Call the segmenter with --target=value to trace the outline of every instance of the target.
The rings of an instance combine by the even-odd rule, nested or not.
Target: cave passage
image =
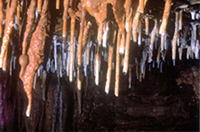
[[[199,103],[200,95],[199,66],[200,34],[200,0],[0,0],[0,117],[0,131],[199,131]]]

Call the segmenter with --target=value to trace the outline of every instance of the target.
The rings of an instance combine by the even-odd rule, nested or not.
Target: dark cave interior
[[[199,101],[200,97],[199,92],[199,53],[197,59],[194,53],[187,59],[187,47],[183,49],[182,60],[179,59],[179,53],[180,47],[176,49],[176,53],[175,65],[172,59],[172,41],[175,28],[175,11],[183,10],[183,28],[178,32],[180,39],[184,37],[184,31],[189,27],[186,37],[186,46],[191,46],[193,28],[191,22],[197,23],[197,36],[195,41],[200,41],[200,0],[172,0],[171,8],[166,29],[166,41],[168,48],[165,58],[159,57],[159,61],[157,60],[161,41],[161,36],[157,35],[155,39],[152,61],[144,60],[144,71],[136,69],[141,69],[144,56],[150,53],[146,51],[151,34],[145,35],[145,16],[153,17],[149,21],[149,33],[154,29],[154,18],[158,19],[158,24],[161,25],[164,7],[166,0],[148,0],[144,9],[144,13],[140,14],[140,20],[142,24],[142,41],[140,45],[133,41],[131,35],[128,68],[128,73],[124,75],[122,61],[120,62],[119,75],[120,80],[119,85],[119,97],[115,96],[115,79],[117,43],[117,37],[113,44],[112,39],[114,36],[112,30],[108,34],[107,47],[98,46],[98,24],[93,16],[88,12],[86,12],[86,20],[91,22],[92,25],[89,30],[90,38],[88,36],[87,40],[90,44],[90,57],[89,65],[85,66],[84,57],[81,66],[74,64],[73,75],[74,82],[70,82],[67,66],[69,59],[69,55],[71,31],[71,17],[67,16],[67,37],[63,39],[62,33],[63,23],[64,0],[60,0],[60,8],[56,10],[56,0],[43,0],[48,2],[48,26],[44,43],[44,53],[42,56],[43,61],[35,73],[32,93],[32,101],[30,117],[27,117],[26,113],[28,102],[27,96],[22,81],[19,76],[21,67],[19,63],[19,58],[23,49],[22,45],[23,35],[26,29],[27,19],[27,11],[31,1],[23,0],[18,0],[24,5],[21,5],[20,20],[20,25],[14,24],[9,40],[6,70],[0,69],[0,131],[199,131]],[[110,89],[108,94],[105,92],[106,78],[108,66],[109,45],[114,45],[112,60]],[[81,26],[81,18],[77,16],[75,25],[74,54],[74,63],[77,63],[78,35],[79,37]],[[109,21],[111,29],[117,24],[113,11],[113,4],[107,4],[107,14],[105,21]],[[95,73],[95,56],[98,50],[101,53],[99,73],[99,84],[96,86],[94,71]],[[31,28],[31,34],[35,31],[42,17],[41,13],[37,15]],[[72,5],[68,7],[78,12],[78,7],[79,3],[88,0],[71,0]],[[6,12],[8,1],[12,2],[16,0],[2,0],[4,16]],[[137,5],[132,5],[133,9],[137,8],[139,1],[130,0]],[[192,11],[196,11],[197,17],[193,20],[191,14]],[[81,81],[81,90],[79,90],[77,85],[79,78]],[[28,36],[28,43],[31,43],[31,35]],[[3,37],[0,37],[1,46],[2,48]],[[123,60],[124,55],[120,55],[120,60]],[[185,10],[180,8],[186,5]],[[83,47],[82,54],[86,53]],[[101,2],[107,0],[96,0]],[[80,76],[78,71],[80,67]],[[197,50],[199,52],[199,44]],[[4,29],[6,24],[3,24]]]

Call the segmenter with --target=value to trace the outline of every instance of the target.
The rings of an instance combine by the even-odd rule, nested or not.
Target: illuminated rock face
[[[198,2],[179,1],[175,2],[170,0],[163,1],[151,0],[99,0],[95,1],[91,0],[66,0],[62,1],[58,0],[49,4],[49,0],[39,0],[23,1],[11,0],[10,4],[0,0],[0,34],[2,28],[2,42],[0,58],[0,66],[4,72],[1,72],[0,99],[0,117],[2,126],[1,130],[8,129],[9,118],[18,123],[18,128],[12,129],[21,130],[25,130],[24,124],[26,121],[26,130],[66,130],[65,124],[69,123],[69,129],[80,130],[96,130],[100,129],[107,130],[143,130],[143,126],[136,128],[140,123],[128,126],[133,121],[128,116],[135,118],[146,117],[161,118],[172,112],[173,117],[167,117],[167,119],[175,117],[187,119],[191,115],[184,114],[185,109],[183,105],[189,105],[177,97],[174,102],[169,100],[177,94],[165,95],[160,91],[151,90],[150,85],[155,85],[147,81],[156,81],[153,76],[157,76],[166,79],[170,77],[166,72],[173,74],[173,64],[175,69],[183,63],[188,63],[199,60],[199,17]],[[10,98],[16,98],[17,102],[13,101],[17,108],[8,109],[6,101]],[[152,91],[145,93],[136,91],[141,87],[135,84],[145,85],[147,91]],[[168,85],[164,87],[161,78],[158,86],[154,86],[154,88],[163,87],[165,94]],[[110,125],[101,123],[108,117],[110,122],[115,122]],[[97,118],[106,111],[111,111],[109,115],[105,114],[102,118]],[[196,95],[198,95],[196,82],[193,84]],[[15,111],[17,109],[18,114],[8,114],[11,110]],[[168,110],[176,105],[179,109],[178,113],[175,109]],[[157,129],[150,125],[151,130],[168,130],[166,129]],[[182,82],[186,84],[191,84],[191,77],[187,82]],[[175,81],[175,77],[169,80],[169,83]],[[24,121],[20,118],[25,115],[27,116]],[[12,83],[16,85],[20,90],[16,89]],[[68,114],[74,115],[72,123],[72,118]],[[124,125],[119,126],[124,122],[129,122]],[[28,98],[28,103],[25,102],[27,96]],[[99,119],[99,123],[93,121]],[[44,121],[44,125],[38,125]],[[14,93],[13,97],[9,93]],[[191,93],[190,97],[195,97]],[[117,115],[123,115],[121,118]],[[18,77],[22,80],[22,84]],[[26,95],[22,92],[26,91]],[[98,100],[102,98],[102,102]]]

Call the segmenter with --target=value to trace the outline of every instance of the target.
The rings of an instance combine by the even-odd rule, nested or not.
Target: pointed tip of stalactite
[[[30,117],[30,111],[28,110],[26,110],[26,116],[29,117]]]
[[[195,20],[195,11],[191,11],[190,14],[191,12],[191,16],[192,20]]]
[[[157,61],[157,68],[159,68],[160,61]]]
[[[3,72],[6,72],[6,64],[4,64],[2,68]]]
[[[99,84],[99,82],[96,78],[95,80],[95,85],[98,86]]]
[[[173,66],[175,66],[176,62],[175,64],[175,60],[173,60]]]
[[[3,61],[0,57],[0,68],[2,68],[3,66],[2,60]]]
[[[73,81],[73,79],[70,75],[69,80],[69,82],[72,83]]]
[[[115,93],[115,96],[118,97],[119,96],[118,93]]]
[[[109,94],[109,91],[106,87],[105,89],[105,93],[108,94]]]
[[[109,87],[107,81],[106,82],[105,89],[105,93],[108,94],[109,94]]]
[[[6,69],[4,68],[1,69],[5,72],[6,72]]]
[[[139,48],[141,45],[141,43],[138,43]]]
[[[160,27],[159,32],[159,33],[161,36],[165,34],[166,33],[162,31]]]
[[[120,55],[124,55],[124,49],[120,48],[119,51]]]
[[[182,57],[180,56],[179,55],[179,59],[182,60]]]
[[[124,66],[123,70],[123,74],[126,75],[127,75],[127,71]]]

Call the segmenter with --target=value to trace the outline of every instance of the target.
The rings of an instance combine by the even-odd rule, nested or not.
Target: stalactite
[[[120,43],[119,52],[122,56],[124,54],[125,44],[124,45],[125,41],[125,35],[120,34],[122,35],[120,35],[121,38]]]
[[[114,93],[117,98],[119,94],[119,88],[120,74],[120,56],[119,52],[120,40],[120,34],[118,30],[117,40],[117,44],[116,47],[117,45],[116,50],[116,63],[115,78],[115,88]]]
[[[57,41],[56,36],[53,36],[54,48],[53,47],[54,51],[54,65],[56,71],[57,69]]]
[[[150,63],[152,60],[153,54],[153,50],[155,38],[157,29],[157,19],[154,19],[154,27],[151,33],[150,46],[149,45],[150,50],[148,62]]]
[[[192,33],[191,38],[191,44],[190,42],[192,53],[191,52],[192,56],[194,52],[195,54],[195,48],[197,37],[197,25],[199,25],[199,23],[193,22],[191,22],[192,28],[191,33],[192,31],[191,35]]]
[[[95,56],[94,58],[95,54],[94,52],[91,48],[90,61],[90,66],[91,76],[92,78],[95,73],[94,67],[95,63],[94,65],[95,61]],[[91,45],[91,47],[92,47],[92,46]]]
[[[70,52],[69,67],[69,81],[72,82],[73,80],[73,72],[74,58],[74,38],[75,26],[75,22],[76,16],[75,11],[74,11],[71,9],[69,9],[69,14],[71,17],[71,31],[70,46]]]
[[[105,91],[108,95],[110,86],[111,78],[112,64],[113,50],[113,46],[109,46],[109,51],[108,62],[108,66],[106,78],[106,79]]]
[[[85,47],[87,39],[88,38],[88,43],[90,43],[90,38],[91,36],[88,35],[89,30],[91,26],[92,25],[90,21],[88,22],[87,23],[87,24],[85,28],[84,27],[83,37],[83,41],[82,48],[85,49]],[[89,37],[88,37],[88,36],[89,36]]]
[[[57,72],[57,77],[63,78],[62,77],[62,60],[61,53],[60,53],[56,56],[58,56],[57,59],[58,64],[57,62],[58,65],[56,66],[58,67]]]
[[[67,53],[67,60],[69,61],[66,61],[66,73],[69,78],[70,71],[70,67],[69,69],[70,65],[70,60],[69,62],[70,58],[70,46],[68,46]]]
[[[139,21],[138,26],[138,46],[141,46],[142,42],[142,23],[143,22]]]
[[[166,33],[167,22],[170,14],[171,4],[171,0],[166,0],[163,14],[162,22],[160,27],[159,34],[163,35],[164,34]],[[165,43],[160,43],[162,44],[161,47],[161,51],[165,50],[164,49],[164,45],[163,44]]]
[[[131,27],[127,33],[126,40],[125,54],[124,61],[123,73],[126,74],[127,74],[128,69],[129,57],[130,45],[131,31]]]
[[[103,21],[106,19],[107,15],[107,4],[105,0],[103,0],[100,4],[99,2],[91,1],[84,0],[85,7],[89,13],[91,15],[95,17],[98,27],[97,38],[98,43],[100,46],[102,42],[100,41],[102,41],[103,31]],[[94,9],[97,8],[98,8],[98,10]],[[94,6],[91,6],[92,5]]]
[[[178,23],[179,27],[179,30],[182,30],[182,15],[183,11],[181,9],[179,12],[179,25]]]
[[[41,17],[35,31],[34,32],[31,39],[30,44],[28,51],[29,61],[28,65],[25,67],[24,71],[20,76],[21,80],[23,81],[24,89],[27,95],[28,99],[28,104],[26,112],[26,116],[28,117],[30,116],[32,100],[32,90],[33,80],[35,72],[38,68],[42,61],[41,55],[42,57],[44,50],[45,39],[47,35],[46,33],[48,30],[48,25],[49,23],[47,22],[48,16],[48,5],[49,1],[47,0],[45,0],[42,8]],[[26,60],[25,62],[27,63]],[[23,56],[22,54],[21,56]],[[23,59],[22,60],[23,62]]]
[[[58,9],[59,11],[60,7],[60,0],[56,0],[56,9]]]
[[[103,40],[102,45],[105,49],[107,46],[107,39],[109,27],[109,22],[105,22],[103,28]]]
[[[3,0],[0,0],[0,38],[1,38],[3,34],[2,35],[3,31],[3,23],[2,23],[4,18],[3,9]]]
[[[179,49],[179,59],[182,60],[183,47],[181,46]]]
[[[66,45],[66,41],[64,41],[66,40],[62,41],[61,46],[61,57],[62,65],[62,69],[65,70],[66,66],[66,51],[65,53]]]
[[[6,55],[3,60],[3,68],[2,66],[3,71],[6,71],[7,63],[7,59],[8,49],[6,49],[5,53]]]
[[[148,35],[149,33],[149,19],[148,14],[145,18],[145,34]]]
[[[195,58],[195,59],[199,59],[199,51],[200,47],[199,44],[200,46],[199,40],[196,40],[195,51],[194,50]]]
[[[144,78],[145,74],[146,64],[147,57],[147,53],[148,47],[147,49],[147,44],[146,44],[142,52],[142,58],[140,62],[140,73],[141,75],[139,76],[143,76],[139,78]],[[141,82],[141,79],[140,80]]]
[[[145,64],[143,68],[142,72],[143,70],[142,77],[144,79],[145,79],[146,71],[146,65]]]
[[[160,65],[160,73],[162,73],[162,68],[163,70],[162,66],[163,68],[163,62],[161,60]]]
[[[81,79],[80,74],[81,74],[80,71],[80,67],[78,67],[77,70],[77,89],[80,90],[81,90],[81,80],[80,77]]]
[[[188,45],[187,50],[186,58],[189,59],[191,52],[191,46],[189,46]]]
[[[159,68],[160,59],[161,49],[161,45],[158,49],[157,57],[156,58],[157,64],[157,68]]]
[[[196,19],[198,20],[200,17],[200,12],[196,13]]]
[[[181,40],[181,46],[184,47],[187,45],[187,38],[188,30],[189,28],[187,24],[186,26],[184,26],[183,36]]]
[[[165,37],[166,33],[167,32],[161,34],[161,53],[165,48],[164,44],[165,42]]]
[[[101,45],[102,41],[103,33],[103,23],[100,23],[98,29],[97,40],[99,45]]]
[[[135,58],[136,69],[136,73],[135,71],[137,79],[139,79],[139,67],[138,69],[139,66],[137,58]]]
[[[133,65],[129,65],[129,80],[128,78],[129,82],[129,90],[132,86],[132,83],[131,85],[132,81],[132,69]]]
[[[20,13],[21,11],[20,10],[21,0],[18,0],[17,11],[17,23],[20,27]]]
[[[172,42],[172,58],[173,62],[175,62],[176,56],[176,50],[177,44],[178,30],[178,12],[176,12],[175,15],[175,27],[174,34]]]
[[[120,35],[121,39],[119,43],[120,43],[119,52],[120,54],[124,54],[124,50],[125,38],[125,30],[124,32],[125,26],[124,22],[125,16],[125,14],[124,9],[122,5],[124,5],[124,1],[114,0],[110,0],[112,5],[113,5],[113,13],[116,21],[118,25]]]
[[[124,61],[123,68],[123,73],[126,74],[127,74],[128,70],[129,58],[130,44],[131,32],[131,28],[130,28],[132,24],[132,15],[133,11],[131,6],[131,2],[133,1],[129,0],[126,0],[125,4],[126,14],[126,25],[128,25],[128,29],[126,30],[127,32],[126,36],[125,51]]]
[[[78,102],[79,114],[81,114],[81,83],[82,85],[81,81],[81,77],[80,73],[81,75],[80,71],[80,67],[78,67],[77,70],[77,96]]]
[[[82,57],[83,55],[83,61],[82,65],[83,63],[83,68],[84,74],[87,79],[88,75],[87,77],[87,70],[88,72],[87,67],[87,49],[86,49],[83,54]]]
[[[38,75],[37,72],[34,74],[33,87],[34,90],[36,88],[36,84]]]
[[[112,60],[113,56],[114,48],[116,46],[114,46],[117,33],[117,31],[114,26],[113,24],[113,29],[114,27],[113,32],[113,38],[109,47],[108,63],[108,67],[106,77],[105,91],[108,95],[109,92],[111,79],[112,68],[112,64],[113,58]]]
[[[12,33],[12,28],[14,24],[14,17],[17,7],[17,0],[12,0],[10,8],[9,6],[7,6],[6,21],[5,26],[3,39],[2,44],[0,58],[0,68],[3,68],[4,71],[6,71],[6,65],[7,59],[6,61],[7,57],[8,47],[11,31]]]
[[[192,20],[195,20],[195,17],[196,11],[194,10],[190,12]]]
[[[78,43],[77,56],[77,65],[80,66],[81,64],[81,60],[82,56],[81,58],[82,55],[81,50],[82,52],[83,38],[84,26],[85,22],[85,18],[86,12],[85,8],[84,3],[82,3],[82,7],[78,9],[81,11],[81,15],[80,22],[81,20],[80,25],[80,30],[78,39]]]
[[[86,51],[87,49],[86,53],[87,55],[86,54],[87,58],[86,64],[89,65],[90,54],[90,50],[91,40],[91,33],[89,31],[87,44],[87,48]]]
[[[162,53],[162,58],[164,62],[169,48],[169,43],[167,38],[166,40],[166,48]]]
[[[180,36],[178,32],[177,41],[177,46],[180,46]]]
[[[62,17],[63,21],[63,26],[62,35],[65,39],[67,32],[67,18],[68,14],[67,11],[68,13],[69,0],[64,0],[64,5],[63,18]]]
[[[38,0],[37,3],[37,11],[40,13],[42,10],[42,0]]]
[[[140,4],[139,10],[142,14],[144,11],[145,3],[144,5],[144,0],[139,0],[139,6]]]
[[[25,29],[22,45],[22,54],[26,54],[27,50],[28,42],[28,38],[31,34],[31,30],[34,23],[35,17],[36,4],[36,0],[31,0],[30,3],[29,7],[27,11],[27,18],[26,31]]]
[[[99,46],[98,44],[97,49],[95,57],[94,71],[95,79],[95,84],[98,85],[99,85],[99,77],[100,63],[100,55],[99,50]]]
[[[137,40],[137,29],[139,21],[139,19],[141,11],[140,10],[141,6],[145,7],[146,6],[146,2],[149,0],[144,0],[144,4],[142,6],[142,3],[139,4],[137,8],[137,12],[136,12],[134,17],[133,20],[132,27],[132,31],[133,41],[136,42]]]

